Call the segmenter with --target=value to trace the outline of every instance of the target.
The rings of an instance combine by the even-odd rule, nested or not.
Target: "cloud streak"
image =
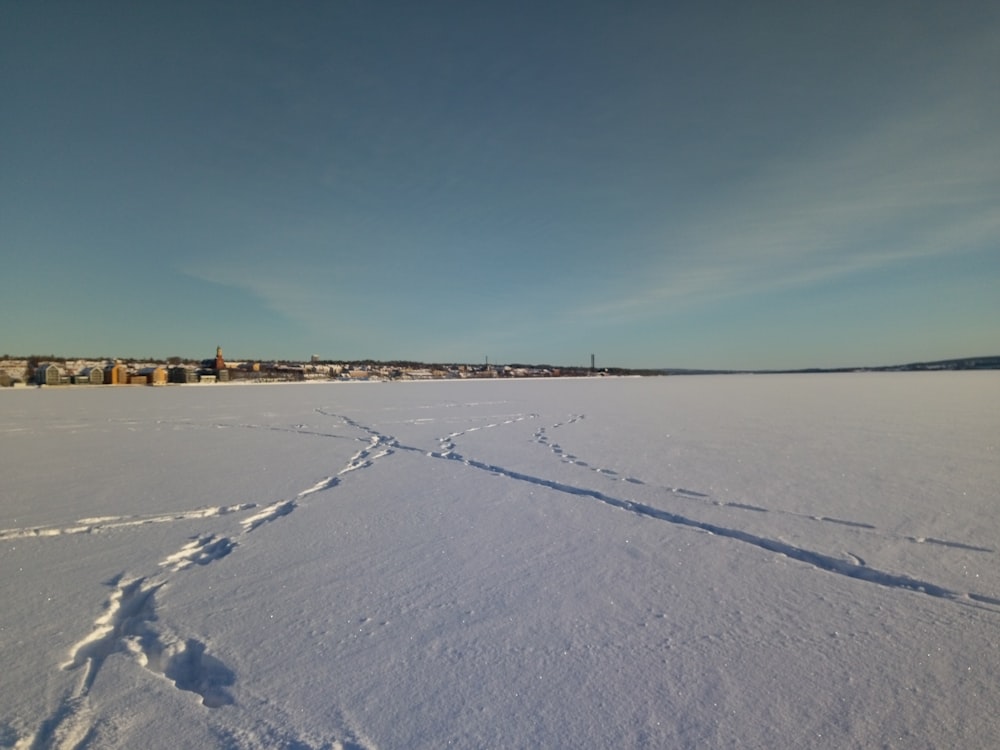
[[[820,145],[804,158],[768,164],[752,178],[715,200],[708,200],[699,216],[686,220],[672,219],[646,242],[659,248],[632,295],[573,310],[571,314],[636,319],[661,314],[665,308],[680,308],[713,300],[799,288],[925,259],[949,259],[980,250],[1000,233],[1000,140],[995,131],[977,125],[990,119],[993,104],[958,94],[928,103],[917,111],[901,111],[872,122],[867,129],[835,145]]]

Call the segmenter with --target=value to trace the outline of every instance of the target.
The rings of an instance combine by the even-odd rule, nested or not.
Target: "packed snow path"
[[[400,628],[410,608],[425,610],[445,593],[428,580],[403,571],[411,567],[436,575],[456,575],[456,567],[481,570],[476,576],[456,578],[490,609],[524,594],[544,611],[547,606],[514,580],[496,589],[494,569],[469,556],[427,565],[427,549],[463,533],[501,550],[506,540],[475,530],[477,514],[504,504],[504,517],[528,539],[539,532],[530,526],[554,512],[564,519],[542,535],[554,549],[574,535],[596,550],[595,559],[607,558],[606,545],[620,546],[618,536],[631,530],[643,545],[694,546],[683,536],[694,532],[713,542],[696,545],[697,552],[664,556],[681,566],[706,555],[713,559],[738,557],[761,569],[773,568],[826,601],[831,590],[867,607],[883,605],[883,592],[900,592],[891,605],[898,610],[933,614],[936,625],[974,623],[976,632],[996,633],[1000,612],[996,575],[956,576],[956,564],[967,572],[973,559],[990,560],[978,567],[996,570],[991,533],[955,537],[956,524],[911,531],[909,498],[880,496],[834,505],[822,513],[807,507],[825,499],[816,487],[806,499],[775,497],[771,482],[760,482],[759,466],[736,492],[713,481],[697,483],[697,477],[740,478],[728,468],[713,474],[713,459],[733,446],[724,443],[700,446],[695,438],[673,452],[670,436],[685,431],[683,413],[675,423],[666,409],[662,421],[644,425],[629,400],[611,410],[599,399],[633,390],[663,397],[672,382],[663,380],[545,383],[295,387],[214,390],[231,401],[230,419],[153,416],[104,422],[110,435],[122,426],[152,441],[166,432],[182,438],[172,453],[160,453],[162,463],[180,468],[179,447],[218,450],[220,442],[245,454],[231,463],[243,476],[203,474],[204,486],[220,504],[171,507],[199,484],[199,475],[163,479],[146,484],[172,496],[168,508],[146,507],[146,503],[120,502],[110,514],[104,506],[77,520],[62,523],[63,504],[48,510],[52,522],[6,526],[0,533],[13,562],[19,549],[52,561],[74,559],[80,547],[65,551],[53,546],[85,539],[114,539],[115,545],[87,559],[73,577],[94,573],[92,582],[109,590],[101,606],[94,602],[90,612],[64,613],[53,644],[72,637],[54,668],[41,675],[44,691],[5,687],[3,697],[21,709],[0,718],[0,748],[78,748],[117,747],[140,738],[145,745],[159,746],[137,719],[155,722],[140,699],[140,710],[129,716],[127,695],[138,686],[162,696],[154,680],[193,697],[204,713],[189,731],[192,745],[229,748],[290,747],[307,750],[405,746],[437,747],[447,736],[468,747],[477,743],[549,746],[563,744],[566,728],[532,739],[526,725],[493,726],[497,716],[463,716],[450,726],[412,716],[413,729],[390,724],[367,708],[369,701],[318,671],[308,678],[324,696],[322,718],[268,689],[267,678],[246,669],[235,653],[241,637],[267,628],[270,617],[250,616],[242,626],[214,627],[215,637],[205,635],[197,622],[185,622],[182,613],[201,601],[200,624],[209,625],[213,609],[239,599],[241,586],[252,586],[262,609],[273,598],[301,608],[303,621],[324,626],[317,574],[327,565],[348,565],[333,542],[324,550],[323,536],[314,532],[334,521],[344,534],[363,535],[379,515],[365,516],[365,506],[380,503],[383,512],[413,516],[415,527],[423,527],[422,545],[403,535],[379,556],[398,579],[372,575],[353,596],[358,601],[373,598],[371,587],[397,590],[399,601],[382,601],[396,612],[393,618],[358,617],[351,627],[371,639]],[[617,736],[635,739],[694,742],[707,736],[699,723],[715,721],[706,714],[687,727],[645,717],[643,726],[622,726]],[[270,575],[294,549],[287,544],[317,547],[295,593],[279,593]],[[342,661],[395,681],[400,632],[372,660],[340,643]],[[448,670],[423,675],[432,693],[442,692],[431,712],[446,711],[480,693],[485,701],[498,687],[484,674],[481,688],[467,686],[456,694],[439,688]],[[701,585],[702,575],[692,574],[692,580],[678,579],[687,605],[701,610],[698,623],[710,622],[705,606],[716,584]],[[587,576],[588,571],[551,563],[544,547],[523,546],[552,576],[541,587],[568,585],[566,576]],[[36,431],[39,442],[63,429],[93,431],[101,422],[85,413],[63,422],[63,415],[52,416],[46,430]],[[425,640],[448,659],[460,637],[438,626],[434,631],[413,630],[406,640]],[[572,620],[590,618],[587,608],[551,611],[568,634],[566,655],[584,643]],[[612,685],[637,664],[621,654],[582,660],[607,670]],[[437,510],[433,496],[482,496],[464,517]],[[30,412],[39,399],[99,398],[106,407],[111,395],[49,393],[2,402]],[[647,596],[647,581],[612,577],[628,599],[641,603]],[[751,436],[753,447],[737,443],[749,456],[763,449],[787,448],[776,433]],[[549,711],[562,709],[568,718],[549,718],[544,726],[561,727],[578,720],[581,707],[566,698]],[[496,620],[482,634],[515,645],[524,634]],[[272,658],[297,639],[278,631],[276,641],[248,644]],[[668,650],[677,632],[665,642],[643,635],[633,645],[650,660],[659,648]],[[751,720],[743,739],[782,736],[794,727],[761,727]],[[764,593],[768,572],[746,571],[743,585]],[[858,729],[831,715],[822,724],[841,727],[842,739],[858,740]],[[699,649],[693,662],[681,662],[682,672],[706,660],[708,673],[724,668]],[[89,479],[69,476],[63,490],[78,498]],[[392,715],[407,716],[396,690],[385,688]],[[827,456],[814,456],[802,476],[831,468]],[[588,599],[600,591],[609,571],[594,567],[595,588],[584,590]],[[697,470],[663,461],[674,454],[692,456]],[[935,557],[915,553],[934,549],[954,556],[937,567]],[[653,610],[658,620],[669,620],[670,604],[662,600]],[[268,421],[244,419],[259,406],[272,412]],[[14,656],[12,673],[28,678],[30,667]],[[26,476],[11,486],[26,497],[32,493]],[[164,609],[163,598],[183,596],[188,604]],[[95,478],[115,470],[115,461],[91,469]],[[974,477],[968,488],[987,487],[995,476]],[[913,471],[912,456],[897,456],[900,471]],[[841,468],[851,470],[855,448],[848,445]],[[340,405],[305,407],[308,400],[328,401],[335,395]],[[473,391],[502,399],[455,400]],[[11,628],[17,633],[31,629],[30,615]],[[617,521],[603,511],[624,512],[635,522]],[[158,557],[143,547],[155,531]],[[577,408],[562,412],[552,410],[550,400]],[[595,736],[593,727],[570,744],[579,744]],[[117,552],[129,563],[110,571]],[[37,661],[51,664],[53,656],[34,651]],[[267,483],[252,480],[264,470],[272,472]],[[289,491],[266,498],[275,483]],[[170,399],[184,401],[184,388],[170,392]],[[226,494],[227,484],[253,496]],[[292,535],[280,532],[280,525],[297,524]],[[285,421],[285,411],[299,413],[299,421]],[[429,524],[416,520],[430,512],[437,517]],[[702,698],[718,689],[701,683]],[[181,696],[174,711],[190,712]],[[294,394],[293,408],[281,403],[286,394]],[[724,389],[729,382],[714,378],[709,384]],[[928,601],[926,605],[907,604],[909,596]],[[495,565],[506,553],[490,549]],[[919,506],[916,510],[933,518],[935,510]],[[616,721],[623,722],[628,713],[619,706]],[[288,674],[278,674],[274,682],[286,685]],[[279,445],[280,459],[275,463],[269,455]],[[831,577],[845,581],[843,586],[823,582]],[[997,661],[996,640],[987,659]],[[803,579],[794,565],[815,578]],[[464,618],[474,618],[477,609],[469,608]],[[608,632],[627,641],[623,630]],[[951,616],[939,607],[958,607]],[[317,459],[330,468],[317,472]],[[39,579],[23,575],[29,587]],[[411,495],[426,499],[415,506]],[[164,748],[177,743],[164,737]],[[215,598],[220,589],[230,597]],[[516,520],[524,512],[526,526]]]

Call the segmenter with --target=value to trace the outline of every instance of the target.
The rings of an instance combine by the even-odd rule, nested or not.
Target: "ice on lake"
[[[353,748],[732,747],[989,747],[1000,729],[1000,577],[997,502],[1000,485],[1000,379],[996,373],[915,373],[142,388],[57,388],[0,392],[0,643],[0,748]]]

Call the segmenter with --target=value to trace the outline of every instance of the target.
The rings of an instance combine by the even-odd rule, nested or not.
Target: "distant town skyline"
[[[70,3],[0,5],[0,251],[1,351],[16,355],[208,357],[218,343],[235,354],[289,360],[457,362],[548,363],[639,368],[778,369],[873,366],[989,355],[1000,353],[1000,117],[1000,7],[995,2],[840,4],[603,4],[297,3]]]

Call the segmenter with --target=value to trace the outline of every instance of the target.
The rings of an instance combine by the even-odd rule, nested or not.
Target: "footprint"
[[[228,555],[237,544],[227,537],[217,537],[213,534],[207,534],[197,538],[160,562],[160,567],[167,567],[172,571],[179,571],[187,568],[194,564],[205,565]]]

